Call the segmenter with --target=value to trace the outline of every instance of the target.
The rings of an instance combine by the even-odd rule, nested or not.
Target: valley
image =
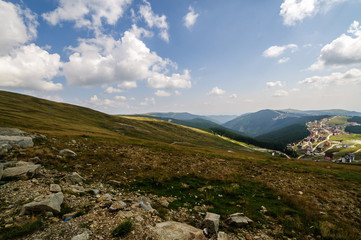
[[[131,224],[131,228],[121,239],[162,239],[157,229],[170,222],[192,226],[198,234],[203,231],[206,212],[220,215],[219,231],[230,239],[359,239],[361,226],[360,184],[361,180],[360,166],[348,164],[336,165],[329,162],[319,162],[290,159],[259,150],[254,146],[235,142],[206,131],[144,116],[140,117],[113,116],[78,106],[53,102],[24,95],[0,91],[1,127],[17,128],[23,131],[24,135],[33,139],[33,146],[14,146],[2,150],[1,163],[7,175],[12,168],[28,166],[39,170],[31,174],[2,178],[0,188],[0,239],[71,239],[83,234],[90,239],[119,239],[113,232],[117,227]],[[20,214],[23,208],[54,196],[50,189],[53,184],[59,185],[64,198],[59,212],[36,211]],[[229,215],[242,212],[252,223],[240,226],[229,223]],[[83,180],[76,182],[70,181],[77,173]],[[64,149],[70,149],[74,154],[64,155]],[[206,235],[211,239],[216,239],[218,234]]]
[[[350,117],[340,116],[333,116],[335,117],[325,118],[319,121],[309,122],[306,124],[308,129],[311,134],[304,139],[297,143],[289,144],[287,147],[295,151],[300,155],[297,159],[311,159],[319,161],[322,160],[345,163],[359,162],[361,160],[359,153],[361,150],[360,137],[355,134],[351,134],[345,131],[346,127],[351,126],[360,126],[360,124],[353,122],[347,122]]]

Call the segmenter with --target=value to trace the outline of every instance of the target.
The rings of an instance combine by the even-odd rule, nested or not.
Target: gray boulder
[[[68,149],[64,149],[59,151],[60,156],[77,156],[77,154],[73,151]]]
[[[6,168],[3,172],[3,178],[14,178],[27,179],[35,177],[39,173],[41,166],[41,165],[30,163],[23,162],[18,165],[20,166]]]
[[[61,192],[60,192],[48,195],[44,198],[39,200],[36,200],[23,206],[23,213],[36,212],[52,212],[56,214],[60,213],[61,209],[61,204],[63,203],[64,197],[63,193]]]
[[[0,135],[0,145],[9,145],[13,147],[13,146],[26,147],[33,147],[34,145],[33,141],[31,137],[23,136],[6,136]]]
[[[220,216],[220,215],[208,212],[207,212],[206,216],[203,222],[204,227],[207,228],[208,232],[211,234],[217,233],[219,228]]]
[[[155,240],[191,240],[189,239],[196,240],[206,240],[206,237],[204,235],[202,230],[186,224],[178,222],[171,221],[167,221],[167,222],[158,223],[155,227],[151,228],[152,233],[153,232]]]
[[[236,227],[242,227],[252,223],[253,221],[247,217],[242,213],[234,213],[236,214],[229,215],[228,220],[227,218],[227,223]]]
[[[18,129],[14,128],[0,127],[0,135],[9,136],[24,136],[28,135],[27,133]]]

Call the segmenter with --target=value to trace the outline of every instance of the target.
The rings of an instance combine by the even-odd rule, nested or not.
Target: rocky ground
[[[38,138],[46,138],[46,135],[30,136],[23,132],[13,129],[0,129],[0,148],[1,152],[0,175],[1,182],[0,189],[0,239],[20,238],[25,239],[71,239],[75,240],[86,239],[106,239],[119,238],[114,236],[114,230],[122,223],[130,221],[131,227],[126,229],[122,239],[215,239],[272,239],[283,227],[276,224],[270,224],[263,228],[258,229],[252,228],[252,220],[241,214],[237,214],[230,217],[207,213],[207,206],[199,206],[192,211],[186,208],[172,209],[167,207],[175,199],[171,197],[163,197],[152,195],[144,195],[139,191],[130,191],[118,181],[87,181],[87,176],[81,176],[76,172],[64,172],[53,169],[47,169],[40,164],[45,160],[38,157],[33,157],[21,162],[16,158],[14,153],[24,153],[35,145],[31,139]],[[76,153],[68,149],[63,149],[58,152],[58,158],[75,155]]]

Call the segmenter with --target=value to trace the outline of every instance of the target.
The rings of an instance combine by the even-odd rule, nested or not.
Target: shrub
[[[42,229],[43,225],[43,223],[39,218],[38,220],[31,222],[25,224],[21,226],[17,226],[7,229],[0,229],[2,233],[1,235],[0,233],[0,240],[5,240],[9,239],[18,238],[25,236],[38,230]]]
[[[133,227],[132,223],[129,219],[121,223],[113,230],[112,235],[114,237],[123,237],[125,236],[132,231]]]

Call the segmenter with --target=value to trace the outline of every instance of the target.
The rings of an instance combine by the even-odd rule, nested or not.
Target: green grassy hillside
[[[242,116],[241,116],[222,125],[233,130],[239,131],[244,134],[251,137],[257,137],[292,125],[297,124],[304,124],[310,121],[318,120],[323,118],[327,116],[304,116],[304,114],[293,113],[280,111],[270,110],[264,110]]]
[[[89,181],[105,182],[111,179],[120,181],[126,190],[156,194],[160,196],[171,196],[176,199],[169,205],[169,209],[188,208],[190,213],[198,213],[197,208],[205,206],[211,211],[222,214],[222,220],[228,213],[243,212],[254,220],[254,224],[246,230],[256,232],[260,228],[270,229],[270,235],[276,239],[290,238],[307,239],[309,235],[314,239],[360,239],[361,233],[360,201],[361,167],[320,162],[304,161],[274,157],[267,153],[261,153],[235,144],[203,131],[159,120],[142,117],[121,117],[108,115],[87,108],[44,100],[24,95],[0,91],[0,126],[5,127],[16,127],[28,132],[46,134],[46,139],[37,140],[35,146],[24,151],[15,151],[11,158],[27,161],[31,157],[39,156],[42,165],[49,169],[54,168],[70,172],[76,170]],[[58,158],[59,150],[69,148],[77,153],[76,157]],[[259,213],[263,205],[268,210],[266,214]],[[188,223],[192,223],[195,219],[187,219]],[[237,231],[235,228],[226,231]]]
[[[290,126],[274,131],[257,137],[258,140],[268,142],[274,142],[281,144],[284,148],[288,144],[290,143],[297,142],[308,136],[310,133],[307,129],[306,125],[304,124],[295,124]]]

